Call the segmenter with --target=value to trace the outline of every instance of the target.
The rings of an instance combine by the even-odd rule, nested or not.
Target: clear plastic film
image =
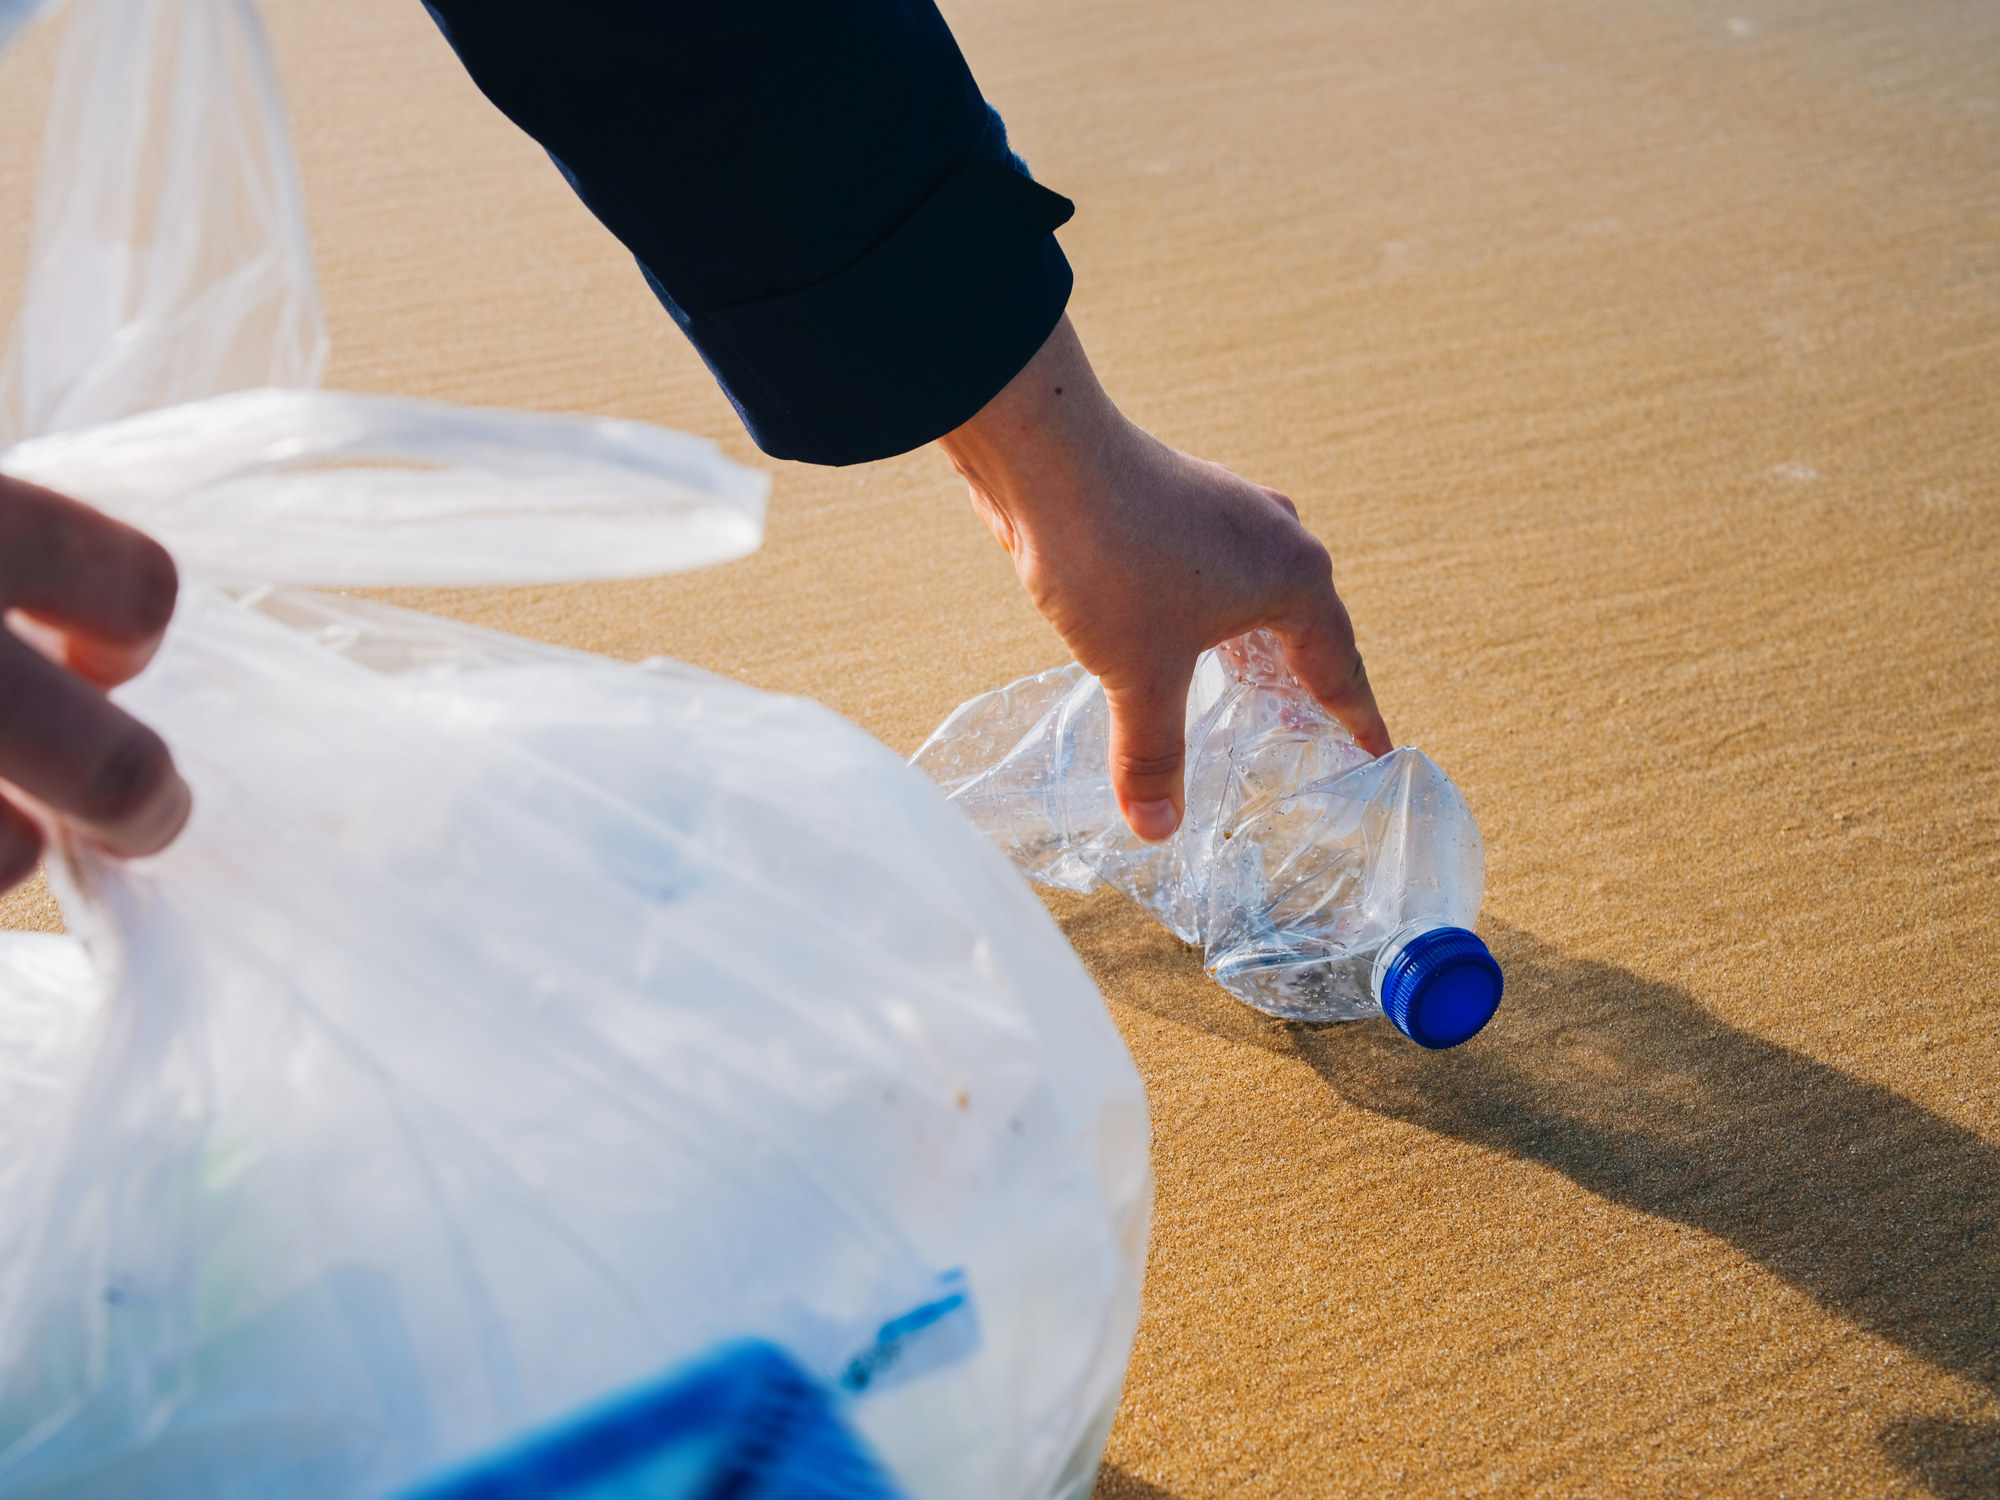
[[[0,456],[0,470],[85,500],[145,530],[169,548],[185,573],[200,579],[326,585],[495,584],[645,576],[733,560],[760,545],[768,480],[724,458],[712,442],[637,422],[478,409],[341,392],[263,389],[225,395],[22,443]]]
[[[1149,1199],[1146,1116],[1137,1078],[1087,976],[1017,875],[888,750],[825,710],[671,665],[616,664],[353,599],[208,587],[190,591],[159,660],[119,700],[167,736],[196,795],[193,822],[165,854],[127,866],[72,848],[63,903],[108,994],[77,1044],[78,1001],[32,996],[61,1013],[34,1103],[44,1138],[0,1198],[0,1496],[381,1495],[737,1337],[767,1338],[852,1399],[851,1419],[911,1496],[1043,1496],[1093,1469],[1134,1332]],[[957,1295],[948,1316],[884,1333]]]
[[[317,385],[327,348],[294,155],[266,39],[251,0],[73,0],[65,15],[66,32],[42,155],[26,292],[13,343],[0,369],[0,442],[80,427],[237,389]]]

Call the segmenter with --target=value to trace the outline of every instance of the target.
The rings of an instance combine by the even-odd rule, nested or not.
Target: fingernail
[[[1169,798],[1130,804],[1127,814],[1128,825],[1137,836],[1150,842],[1164,841],[1174,833],[1180,822],[1180,812]]]

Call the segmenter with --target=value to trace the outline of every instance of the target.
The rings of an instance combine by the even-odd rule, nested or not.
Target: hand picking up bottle
[[[1483,895],[1484,849],[1463,795],[1425,754],[1408,746],[1372,758],[1292,675],[1274,636],[1255,630],[1203,654],[1188,698],[1186,817],[1171,839],[1142,842],[1123,821],[1108,777],[1109,721],[1103,688],[1077,664],[1029,677],[961,705],[912,759],[1035,882],[1085,894],[1107,883],[1135,900],[1184,941],[1203,946],[1208,970],[1233,996],[1271,1015],[1319,1023],[1383,1014],[1420,1046],[1443,1049],[1470,1039],[1491,1019],[1502,997],[1502,970],[1472,928]]]

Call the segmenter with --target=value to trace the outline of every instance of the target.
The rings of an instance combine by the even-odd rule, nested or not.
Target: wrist
[[[938,442],[1012,553],[1023,536],[1076,517],[1078,507],[1106,489],[1090,480],[1120,467],[1122,450],[1139,435],[1105,393],[1066,315],[1028,364],[972,418]]]

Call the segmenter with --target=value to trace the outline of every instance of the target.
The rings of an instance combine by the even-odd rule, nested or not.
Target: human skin
[[[1298,680],[1374,755],[1392,749],[1323,546],[1303,527],[1288,497],[1165,445],[1126,419],[1103,390],[1066,315],[1031,362],[972,419],[939,442],[969,487],[974,507],[1010,555],[1030,598],[1081,664],[1103,682],[1111,717],[1109,769],[1122,813],[1135,834],[1154,841],[1170,837],[1182,818],[1185,703],[1197,658],[1204,650],[1259,626],[1276,635]]]
[[[1029,596],[1081,663],[1104,682],[1111,714],[1111,772],[1123,815],[1142,838],[1167,838],[1182,818],[1183,719],[1195,660],[1205,649],[1259,626],[1279,636],[1295,674],[1373,754],[1391,748],[1322,545],[1304,529],[1287,497],[1162,444],[1124,418],[1099,384],[1067,316],[1028,365],[972,419],[939,441],[986,523],[1009,553]],[[0,630],[0,890],[26,879],[42,852],[50,819],[119,856],[149,855],[168,844],[187,820],[192,798],[160,737],[110,703],[105,690],[137,674],[154,655],[171,614],[178,582],[169,554],[141,533],[63,496],[0,475],[0,601],[9,629]]]
[[[155,852],[170,842],[186,821],[192,799],[160,737],[110,703],[104,690],[137,674],[153,656],[171,615],[178,584],[170,555],[143,534],[63,496],[0,475],[0,603],[8,628],[0,631],[0,891],[30,875],[46,841],[43,821],[52,818],[113,854],[133,856]]]

